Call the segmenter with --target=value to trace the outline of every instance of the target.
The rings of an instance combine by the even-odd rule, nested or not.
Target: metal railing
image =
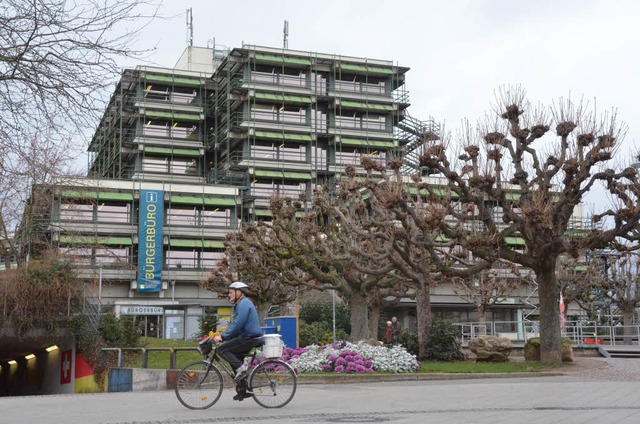
[[[177,369],[177,356],[179,352],[188,351],[197,351],[197,347],[153,347],[149,348],[137,347],[132,348],[102,348],[102,352],[115,352],[117,356],[116,364],[117,367],[122,368],[126,367],[125,357],[127,352],[140,352],[141,368],[148,368],[149,352],[155,352],[159,351],[164,352],[168,352],[169,356],[169,369]]]
[[[561,331],[563,337],[569,337],[577,347],[584,347],[602,345],[640,345],[640,325],[600,325],[594,322],[574,321],[567,321]],[[524,343],[529,339],[540,335],[538,321],[489,321],[481,322],[453,323],[461,332],[461,342],[465,347],[471,339],[479,336],[490,335],[509,338],[515,343]]]

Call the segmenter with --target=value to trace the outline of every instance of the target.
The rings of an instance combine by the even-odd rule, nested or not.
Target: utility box
[[[297,318],[294,316],[283,316],[279,317],[272,317],[264,319],[264,325],[266,328],[273,327],[275,328],[275,333],[281,335],[281,338],[286,347],[294,349],[298,347],[297,326]]]
[[[276,327],[274,326],[262,326],[263,334],[277,334]]]

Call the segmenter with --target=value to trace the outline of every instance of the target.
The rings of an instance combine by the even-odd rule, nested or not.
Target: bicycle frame
[[[217,355],[217,348],[219,344],[216,343],[214,349],[209,353],[205,356],[204,361],[210,364],[210,366],[214,366],[214,363],[220,366],[224,371],[232,380],[235,376],[232,368],[228,365],[229,364]],[[249,370],[252,368],[257,356],[258,348],[253,348],[250,352],[244,355],[244,359],[251,357],[251,361],[249,363]],[[207,367],[207,374],[209,370]]]

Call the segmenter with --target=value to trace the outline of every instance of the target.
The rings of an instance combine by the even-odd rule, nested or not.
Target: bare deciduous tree
[[[595,288],[600,284],[600,280],[606,279],[602,260],[596,257],[589,260],[588,264],[582,266],[578,259],[563,254],[558,261],[556,271],[556,278],[565,306],[565,312],[573,302],[590,315],[594,312],[596,297],[594,293]],[[589,319],[595,319],[592,315]]]
[[[54,254],[48,254],[43,256],[41,260],[28,265],[24,264],[16,269],[0,273],[0,327],[13,327],[20,336],[32,330],[42,328],[56,334],[57,329],[65,325],[65,321],[79,310],[82,297],[82,285],[71,262]]]
[[[335,200],[347,208],[353,208],[348,215],[353,220],[362,219],[366,220],[367,214],[361,209],[362,203],[356,202],[345,202],[345,199],[336,199],[327,192],[318,192],[314,200],[317,208],[301,217],[296,217],[296,212],[302,212],[300,203],[291,199],[272,199],[271,208],[274,217],[273,224],[274,233],[277,239],[278,258],[290,260],[313,282],[315,288],[322,290],[335,290],[348,302],[350,311],[351,339],[362,340],[371,338],[372,325],[369,318],[369,307],[379,300],[374,295],[387,296],[388,292],[380,289],[395,286],[394,281],[398,278],[389,262],[376,256],[372,245],[367,238],[362,237],[363,232],[349,231],[344,225],[347,219],[343,209],[328,207]],[[386,269],[385,273],[373,274],[369,271],[380,268]]]
[[[32,186],[50,182],[51,176],[77,173],[71,165],[82,150],[79,141],[83,132],[94,126],[103,110],[109,89],[120,73],[120,61],[124,58],[142,55],[149,50],[141,50],[135,47],[135,41],[142,30],[155,17],[159,0],[125,0],[119,1],[83,0],[71,2],[63,0],[5,0],[0,3],[0,148],[3,153],[0,158],[0,239],[7,250],[0,252],[4,258],[17,255],[14,233],[23,218],[28,220],[33,211],[25,207]]]
[[[417,329],[419,357],[426,357],[426,345],[432,324],[431,299],[431,288],[449,276],[469,276],[490,266],[491,262],[484,260],[468,261],[455,242],[442,237],[441,224],[447,217],[447,209],[433,198],[442,197],[443,186],[418,186],[419,178],[409,180],[400,175],[401,161],[392,158],[385,166],[372,158],[364,157],[361,162],[369,177],[360,182],[351,166],[345,170],[350,179],[349,184],[344,184],[336,197],[347,199],[344,203],[357,206],[366,212],[366,219],[356,220],[349,212],[342,213],[341,224],[351,233],[356,233],[373,248],[373,254],[356,249],[350,251],[355,255],[370,259],[368,268],[361,270],[371,275],[385,276],[390,272],[406,281],[416,302]],[[451,203],[451,198],[445,195],[446,201]],[[336,204],[334,211],[342,206]],[[357,261],[354,266],[359,267]]]
[[[295,300],[305,290],[307,281],[297,268],[291,265],[289,260],[277,258],[273,243],[275,238],[269,226],[256,223],[245,225],[241,231],[228,234],[225,241],[225,256],[212,271],[207,280],[201,282],[201,286],[207,290],[225,295],[231,282],[235,280],[242,280],[250,286],[250,296],[255,302],[262,323],[271,306],[283,306]]]
[[[526,276],[520,275],[520,271],[510,264],[505,264],[497,261],[490,270],[483,270],[474,276],[465,278],[457,277],[452,278],[455,293],[475,306],[478,312],[478,320],[481,324],[486,322],[486,313],[490,308],[513,292],[514,290],[527,282]]]
[[[496,107],[497,116],[475,130],[467,126],[460,137],[462,150],[453,161],[446,142],[431,138],[425,139],[420,164],[438,172],[447,179],[449,188],[466,208],[448,207],[448,213],[453,219],[442,228],[445,237],[456,240],[477,257],[495,256],[532,270],[535,275],[539,289],[541,344],[541,360],[546,363],[561,363],[561,337],[559,310],[559,289],[555,273],[558,258],[565,253],[575,256],[583,249],[594,249],[616,244],[616,236],[635,240],[640,211],[638,201],[640,190],[636,170],[630,167],[619,171],[607,167],[625,131],[616,121],[615,115],[596,116],[585,104],[562,101],[548,113],[544,109],[530,107],[522,89],[510,89],[500,93]],[[580,237],[572,237],[569,233],[576,208],[597,182],[601,182],[617,203],[614,207],[596,216],[596,220],[610,218],[613,226],[608,229],[590,228]],[[506,237],[521,237],[527,247],[523,253],[507,243]],[[469,237],[469,229],[473,226],[480,227],[476,237]],[[557,139],[547,134],[553,126]]]
[[[140,32],[155,16],[157,1],[135,0],[108,1],[96,0],[83,0],[71,2],[63,0],[4,0],[0,6],[0,122],[2,141],[20,143],[27,136],[35,134],[43,128],[55,128],[57,134],[70,134],[75,130],[93,126],[104,107],[104,95],[121,69],[121,60],[126,57],[138,56],[145,52],[135,48],[135,42]]]
[[[622,316],[624,338],[625,344],[632,344],[634,335],[638,334],[632,325],[636,322],[636,311],[640,304],[640,256],[635,252],[623,252],[618,255],[604,256],[606,273],[604,278],[597,281],[596,287],[604,298],[619,311]]]

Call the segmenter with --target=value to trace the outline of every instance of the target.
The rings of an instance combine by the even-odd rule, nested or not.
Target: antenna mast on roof
[[[288,22],[286,19],[284,22],[283,35],[284,33],[283,43],[283,47],[284,49],[288,49],[288,43],[289,27]]]
[[[188,46],[193,46],[193,21],[192,8],[190,8],[186,10],[186,14],[187,36],[187,42]]]

